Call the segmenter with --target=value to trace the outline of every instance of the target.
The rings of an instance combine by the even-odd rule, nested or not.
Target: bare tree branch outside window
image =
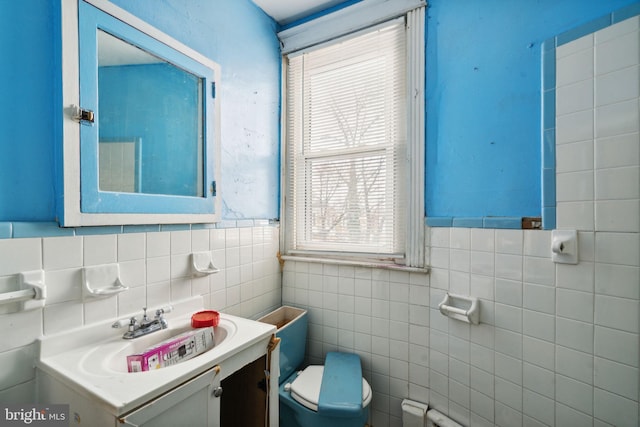
[[[318,96],[318,102],[325,102],[329,112],[328,116],[334,121],[335,127],[330,135],[319,136],[330,139],[338,154],[333,156],[330,149],[325,157],[314,156],[308,161],[311,183],[310,187],[311,215],[312,220],[311,237],[312,241],[331,242],[356,242],[364,244],[374,244],[383,232],[389,215],[386,204],[386,166],[388,153],[377,146],[377,140],[385,137],[385,119],[378,104],[384,102],[383,95],[374,82],[363,81],[358,87],[352,87],[345,91],[343,87],[337,86],[335,94]],[[346,98],[345,93],[351,96]],[[313,122],[311,128],[313,133]]]

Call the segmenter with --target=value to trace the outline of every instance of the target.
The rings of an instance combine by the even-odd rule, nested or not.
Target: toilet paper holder
[[[451,294],[447,292],[443,301],[438,306],[438,308],[442,314],[464,322],[478,325],[480,318],[480,306],[478,298],[474,297]]]
[[[557,263],[578,264],[578,235],[577,230],[553,230],[552,235],[551,244],[552,260]]]

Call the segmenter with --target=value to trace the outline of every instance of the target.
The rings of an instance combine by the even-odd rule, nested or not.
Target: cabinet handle
[[[217,398],[221,396],[223,392],[223,388],[220,386],[213,388],[213,396]]]

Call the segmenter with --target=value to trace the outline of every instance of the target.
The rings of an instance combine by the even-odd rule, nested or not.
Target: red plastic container
[[[191,324],[193,328],[199,328],[212,326],[214,327],[218,325],[219,321],[219,312],[211,310],[205,310],[193,314],[191,320]]]

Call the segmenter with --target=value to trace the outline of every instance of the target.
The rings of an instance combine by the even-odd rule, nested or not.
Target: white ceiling
[[[285,25],[336,5],[345,2],[345,0],[253,0],[254,3],[281,25]]]

